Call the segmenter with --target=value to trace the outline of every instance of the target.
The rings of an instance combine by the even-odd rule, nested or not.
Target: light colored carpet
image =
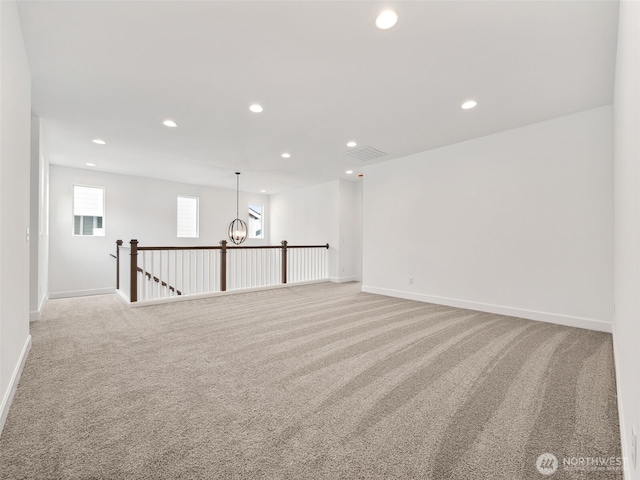
[[[202,478],[257,479],[441,479],[620,478],[621,472],[571,472],[560,469],[551,477],[542,477],[534,465],[539,454],[550,451],[562,462],[563,457],[616,457],[620,455],[611,336],[603,333],[362,293],[359,284],[324,283],[127,310],[115,295],[48,301],[42,320],[32,325],[33,345],[0,442],[0,477],[4,479],[194,479]]]

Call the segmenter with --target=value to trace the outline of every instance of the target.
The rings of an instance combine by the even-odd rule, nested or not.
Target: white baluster
[[[206,289],[205,284],[206,286],[205,279],[206,268],[205,255],[205,250],[200,250],[201,256],[202,272],[202,276],[201,287],[202,293],[206,293]]]
[[[177,250],[173,250],[174,262],[174,277],[173,281],[174,291],[174,295],[178,296],[177,295],[178,293],[177,290],[178,290],[177,283],[178,272],[177,267]]]
[[[318,263],[317,258],[318,260],[318,254],[319,250],[317,249],[313,249],[312,256],[313,279],[316,280],[318,279]]]

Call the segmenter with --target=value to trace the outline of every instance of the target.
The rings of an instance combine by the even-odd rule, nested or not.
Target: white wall
[[[361,281],[362,275],[362,183],[356,183],[348,181],[339,181],[339,232],[340,238],[339,261],[339,276],[345,280]]]
[[[29,329],[29,244],[26,238],[26,231],[29,226],[30,140],[31,79],[16,5],[14,1],[0,1],[0,8],[0,403],[0,430],[3,426],[30,342]]]
[[[226,239],[226,228],[236,215],[236,194],[234,190],[229,190],[170,182],[102,172],[50,165],[50,262],[49,289],[51,298],[57,297],[112,292],[115,286],[115,260],[108,255],[115,252],[116,240],[121,239],[127,244],[133,237],[146,246],[218,245],[220,241]],[[105,187],[105,237],[74,236],[72,208],[74,184]],[[198,239],[176,238],[176,204],[178,195],[199,197],[200,225]],[[265,195],[240,192],[240,217],[247,221],[249,203],[264,204],[266,219],[270,216],[269,197]],[[267,227],[264,239],[247,240],[243,245],[267,245],[269,232]]]
[[[38,179],[39,183],[38,188],[39,192],[38,199],[39,202],[38,215],[38,302],[37,317],[39,318],[40,313],[48,297],[49,287],[49,174],[49,163],[47,158],[44,153],[45,150],[43,142],[44,137],[41,124],[40,128],[38,169],[39,171]]]
[[[640,363],[640,280],[638,275],[640,266],[640,67],[640,4],[636,1],[620,1],[617,60],[614,96],[614,238],[614,346],[616,355],[623,450],[624,455],[631,458],[631,438],[632,426],[640,427],[640,377],[638,370]],[[640,479],[639,467],[630,465],[627,478]]]
[[[357,259],[360,255],[359,209],[360,205],[359,186],[354,183],[340,180],[307,187],[271,195],[271,240],[274,245],[285,239],[291,244],[322,244],[329,243],[330,278],[336,282],[358,280],[360,264]]]
[[[611,330],[612,310],[612,114],[610,106],[596,109],[373,165],[365,169],[363,228],[364,232],[364,290],[372,292],[605,330]]]
[[[330,247],[329,252],[330,274],[333,278],[338,276],[339,213],[338,180],[318,185],[296,189],[270,196],[271,215],[270,220],[270,236],[272,244],[279,244],[283,240],[287,240],[289,244],[306,245],[320,245],[329,243]]]
[[[355,263],[355,275],[358,281],[362,281],[363,258],[362,254],[363,250],[363,232],[362,228],[363,222],[362,218],[363,212],[363,182],[361,181],[357,185],[354,209],[355,235],[355,249],[354,253]]]
[[[39,161],[40,153],[39,149],[40,133],[40,125],[39,118],[32,116],[31,121],[30,167],[30,184],[29,188],[30,196],[30,236],[33,235],[33,239],[30,243],[29,274],[29,306],[31,319],[37,319],[38,315],[38,306],[39,302],[38,293],[38,259],[39,261],[38,248],[39,244],[37,235],[39,220]]]
[[[38,320],[46,299],[48,290],[48,165],[45,160],[41,146],[42,134],[40,127],[40,121],[39,117],[31,116],[31,154],[30,177],[30,266],[29,271],[30,293],[30,321]]]

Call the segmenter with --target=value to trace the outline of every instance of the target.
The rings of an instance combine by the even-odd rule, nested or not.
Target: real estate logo
[[[536,467],[539,473],[544,475],[549,476],[555,473],[558,468],[558,461],[556,457],[551,453],[546,452],[542,454],[537,458],[536,463]]]

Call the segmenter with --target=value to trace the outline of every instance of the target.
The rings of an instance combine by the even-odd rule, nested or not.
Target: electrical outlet
[[[637,468],[637,435],[636,428],[634,425],[632,428],[631,450],[631,457],[632,465],[634,469]]]
[[[414,281],[414,278],[413,277],[409,277],[409,284],[412,285],[413,285]]]

